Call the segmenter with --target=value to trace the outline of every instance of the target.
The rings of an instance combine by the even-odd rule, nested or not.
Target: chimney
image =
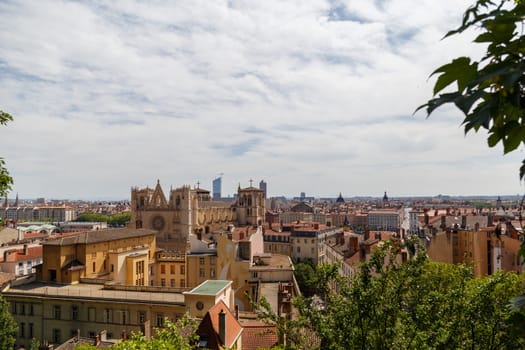
[[[24,255],[27,256],[28,254],[28,244],[24,244],[23,249],[24,247]]]
[[[18,229],[17,242],[19,242],[23,239],[23,235],[21,229]]]
[[[237,304],[235,304],[235,309],[234,307],[236,321],[237,320],[239,319],[239,305]]]
[[[221,342],[222,345],[226,346],[226,313],[221,309],[220,313],[219,314],[219,338]]]

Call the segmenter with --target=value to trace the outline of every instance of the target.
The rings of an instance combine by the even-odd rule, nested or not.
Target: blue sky
[[[412,116],[413,110],[431,97],[433,80],[427,77],[437,67],[460,55],[481,56],[484,48],[471,44],[472,34],[440,40],[447,31],[457,26],[470,1],[456,0],[327,1],[315,0],[285,1],[206,1],[1,1],[0,6],[0,107],[13,115],[16,121],[0,129],[0,156],[4,157],[15,182],[14,191],[22,197],[128,199],[131,186],[153,186],[158,178],[165,187],[197,184],[210,189],[213,177],[223,172],[223,193],[230,194],[253,179],[267,181],[270,195],[297,196],[302,190],[313,196],[362,195],[380,196],[386,189],[391,196],[451,194],[515,194],[524,191],[517,176],[524,149],[503,157],[501,147],[487,149],[485,133],[464,135],[459,111],[445,107],[427,120],[422,112]]]

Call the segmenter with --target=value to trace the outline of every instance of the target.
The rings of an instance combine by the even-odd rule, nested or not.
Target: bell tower
[[[238,195],[236,207],[238,225],[242,226],[246,225],[259,226],[264,223],[265,213],[265,208],[264,191],[252,186],[252,180],[250,180],[250,187],[242,189],[239,184],[238,191]]]

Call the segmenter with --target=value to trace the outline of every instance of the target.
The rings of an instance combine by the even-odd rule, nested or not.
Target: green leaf
[[[508,153],[516,149],[520,144],[523,140],[523,136],[525,131],[523,128],[514,126],[515,127],[508,128],[510,129],[507,133],[507,137],[503,139],[504,150],[504,154]]]
[[[477,70],[477,61],[470,65],[470,58],[466,57],[460,57],[455,59],[450,63],[442,66],[435,70],[432,74],[443,73],[438,78],[434,86],[434,95],[438,94],[442,90],[457,80],[458,86],[458,90],[461,91],[466,87],[466,83],[474,78],[475,78]]]
[[[499,133],[492,133],[488,138],[488,143],[489,147],[494,147],[501,139],[501,135],[500,137]]]
[[[486,94],[487,93],[483,90],[477,90],[473,93],[469,92],[457,97],[454,102],[457,107],[466,115],[468,115],[471,109],[475,102],[483,98]]]

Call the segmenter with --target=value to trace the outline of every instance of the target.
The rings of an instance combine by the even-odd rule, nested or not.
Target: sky
[[[14,122],[0,128],[0,151],[15,182],[10,198],[19,193],[20,198],[91,199],[130,199],[130,187],[154,187],[158,179],[165,190],[185,185],[211,189],[211,180],[222,173],[223,196],[233,195],[239,185],[245,187],[265,179],[270,196],[298,196],[300,192],[323,197],[382,196],[385,190],[391,196],[436,195],[517,194],[525,191],[517,176],[524,148],[504,157],[501,145],[489,149],[485,132],[464,134],[461,113],[452,107],[442,108],[427,119],[424,112],[412,113],[432,96],[433,78],[428,77],[438,67],[464,54],[479,59],[484,47],[472,43],[474,32],[441,40],[446,32],[459,26],[462,14],[473,1],[457,0],[377,0],[151,1],[0,1],[0,109],[13,114]]]

